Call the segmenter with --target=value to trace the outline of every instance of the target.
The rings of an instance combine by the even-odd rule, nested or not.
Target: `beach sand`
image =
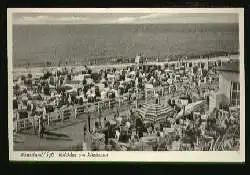
[[[31,67],[27,69],[28,68],[21,67],[17,67],[19,68],[13,68],[13,77],[15,78],[22,75],[26,75],[30,73],[31,73],[35,76],[38,75],[36,76],[42,75],[44,71],[49,70],[54,70],[60,67]],[[102,65],[92,65],[87,67],[91,68],[94,71],[98,71],[102,69],[112,68],[114,67],[117,69],[121,69],[125,67],[135,65],[135,63],[126,63],[122,64],[118,64]],[[173,61],[169,62],[149,62],[146,64],[155,65],[161,65],[167,63],[176,63],[179,61]],[[198,62],[202,61],[206,63],[207,59],[190,59],[186,61],[189,62]],[[216,57],[208,59],[211,61],[220,60],[218,59],[224,60],[228,59],[228,57],[224,57],[220,56],[222,57]],[[71,68],[76,68],[79,70],[83,69],[85,67],[81,65],[77,66],[73,65],[71,66],[66,66],[64,67]],[[237,59],[239,59],[239,55],[231,55],[230,58],[234,60]]]

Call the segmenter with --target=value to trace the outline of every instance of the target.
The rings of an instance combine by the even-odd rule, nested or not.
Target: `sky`
[[[234,13],[13,13],[12,20],[13,24],[27,25],[32,24],[92,24],[136,24],[143,23],[147,24],[160,23],[239,23],[238,14]]]

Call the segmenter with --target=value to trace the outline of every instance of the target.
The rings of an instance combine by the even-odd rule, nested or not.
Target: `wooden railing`
[[[76,118],[85,113],[105,111],[106,110],[108,111],[115,107],[119,109],[123,108],[124,107],[132,107],[137,108],[138,106],[138,101],[142,101],[147,102],[148,99],[152,99],[152,98],[157,91],[159,95],[159,96],[163,96],[176,97],[182,94],[183,90],[177,86],[177,90],[173,92],[169,90],[169,86],[165,86],[163,87],[159,87],[151,89],[148,89],[146,93],[142,92],[138,92],[135,96],[137,100],[129,100],[128,98],[129,94],[126,94],[122,96],[111,99],[106,99],[92,103],[86,103],[82,105],[76,105],[72,108],[67,107],[64,109],[60,109],[57,111],[47,113],[46,118],[44,119],[46,124],[48,125],[52,125],[54,123],[58,121],[64,122],[65,120],[72,119]],[[35,122],[32,122],[32,117],[29,116],[27,119],[16,120],[16,124],[15,128],[17,132],[21,130],[27,129],[33,126]]]
[[[14,127],[15,131],[18,132],[22,130],[28,129],[33,127],[33,122],[28,118],[23,118],[25,119],[21,119],[16,121],[16,125]]]

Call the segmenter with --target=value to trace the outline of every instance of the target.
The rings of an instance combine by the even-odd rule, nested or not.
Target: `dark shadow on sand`
[[[49,131],[46,131],[45,130],[44,135],[48,136],[52,136],[59,137],[59,138],[64,137],[69,138],[69,136],[65,134],[57,133]]]
[[[46,136],[48,137],[44,137],[44,139],[49,140],[54,140],[67,141],[72,141],[72,139],[66,138],[60,138],[50,137]]]

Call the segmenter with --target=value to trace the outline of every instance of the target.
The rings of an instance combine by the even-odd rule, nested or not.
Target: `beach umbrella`
[[[185,108],[185,115],[189,115],[194,111],[199,108],[207,102],[204,100],[200,100],[202,101],[199,101],[192,103],[186,105]],[[176,116],[177,119],[183,117],[183,108]]]
[[[166,117],[171,116],[175,110],[171,107],[159,104],[142,104],[141,106],[137,111],[140,116],[142,116],[145,121],[156,122],[161,122],[159,121],[164,120],[165,122]]]

